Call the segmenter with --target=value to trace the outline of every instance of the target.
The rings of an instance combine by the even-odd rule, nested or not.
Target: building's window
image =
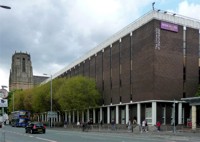
[[[26,66],[25,62],[25,58],[23,58],[22,63],[22,72],[26,72],[26,71],[25,64]]]
[[[132,101],[132,93],[131,91],[130,97],[130,101]]]
[[[122,87],[122,82],[120,78],[120,87]]]
[[[152,124],[152,107],[146,107],[145,110],[145,118],[148,124]]]
[[[104,79],[102,82],[102,91],[104,91]]]
[[[110,80],[110,87],[112,90],[112,77]]]
[[[186,79],[186,69],[184,65],[183,70],[183,80],[185,83]]]
[[[183,98],[186,98],[186,92],[184,90],[183,94]]]
[[[111,120],[115,120],[115,110],[113,109],[111,109]]]
[[[122,102],[122,97],[120,95],[120,102]]]

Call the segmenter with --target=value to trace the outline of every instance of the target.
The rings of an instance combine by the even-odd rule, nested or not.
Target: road
[[[3,128],[5,129],[0,128],[0,142],[4,142],[4,140],[2,134],[4,130],[5,132],[5,142],[134,142],[185,142],[199,142],[200,137],[183,136],[163,135],[154,134],[146,133],[139,134],[127,133],[110,133],[90,132],[72,131],[68,131],[64,129],[47,129],[47,130],[46,134],[26,134],[24,128],[18,128],[7,126]]]

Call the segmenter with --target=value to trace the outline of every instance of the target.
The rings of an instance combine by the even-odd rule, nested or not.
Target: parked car
[[[43,123],[39,122],[30,122],[25,128],[25,132],[28,133],[34,134],[35,133],[45,133],[46,131],[46,127]]]

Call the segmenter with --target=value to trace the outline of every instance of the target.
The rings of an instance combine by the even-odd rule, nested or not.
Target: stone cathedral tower
[[[20,53],[15,52],[15,53],[12,57],[12,61],[9,80],[9,85],[10,91],[17,89],[28,89],[33,87],[34,85],[33,74],[32,67],[31,58],[30,54],[19,52]]]

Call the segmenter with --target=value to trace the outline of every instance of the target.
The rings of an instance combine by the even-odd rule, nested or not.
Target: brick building
[[[106,41],[96,47],[87,54],[54,75],[52,78],[63,77],[69,78],[78,75],[87,76],[96,80],[97,86],[102,96],[102,105],[100,108],[88,109],[84,116],[84,111],[81,116],[74,111],[72,112],[66,112],[65,119],[69,119],[69,121],[86,121],[90,118],[93,118],[93,121],[97,123],[101,120],[105,123],[109,123],[114,119],[117,124],[124,124],[128,122],[129,118],[133,119],[135,117],[139,125],[143,119],[147,119],[148,123],[154,125],[158,120],[165,124],[169,124],[173,123],[175,114],[176,123],[181,124],[186,124],[188,118],[190,118],[190,106],[181,100],[181,98],[192,97],[195,95],[199,82],[199,71],[200,25],[200,21],[186,17],[180,16],[172,13],[153,10],[149,12],[114,35]]]

